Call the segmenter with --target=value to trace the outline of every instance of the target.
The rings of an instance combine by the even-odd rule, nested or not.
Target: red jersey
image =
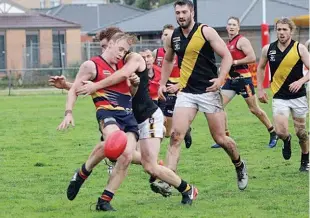
[[[227,46],[232,56],[233,60],[238,60],[242,59],[246,56],[243,51],[238,49],[237,47],[237,43],[239,39],[243,37],[243,36],[238,34],[232,39],[227,42]],[[234,71],[239,73],[243,75],[243,77],[251,77],[251,73],[249,71],[248,66],[249,65],[246,64],[242,65],[232,66],[233,70]]]
[[[168,81],[175,84],[179,82],[180,74],[180,70],[178,66],[178,61],[177,56],[175,56],[174,61],[174,65],[173,69],[171,73]],[[161,68],[162,66],[165,54],[165,51],[163,47],[159,48],[158,48],[156,53],[155,62],[154,64]]]
[[[92,94],[93,101],[97,110],[101,109],[110,110],[127,110],[132,108],[131,99],[130,88],[126,80],[125,80],[117,84],[101,89],[97,90],[96,92]],[[104,79],[115,72],[115,71],[101,56],[97,56],[90,59],[96,64],[97,73],[95,78],[92,82],[98,82]],[[122,60],[117,64],[116,68],[119,69],[124,66],[124,61]]]
[[[161,77],[160,71],[161,69],[159,67],[154,64],[153,66],[153,70],[154,74],[152,78],[149,79],[149,93],[152,100],[158,100],[158,88],[159,90],[160,82],[159,84]]]

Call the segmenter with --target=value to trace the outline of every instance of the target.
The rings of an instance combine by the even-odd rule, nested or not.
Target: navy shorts
[[[177,97],[176,94],[174,94],[166,93],[165,97],[166,97],[165,107],[163,112],[164,116],[168,117],[172,117],[176,101]]]
[[[127,133],[127,132],[131,132],[135,134],[137,141],[139,138],[139,131],[137,122],[132,112],[125,111],[121,110],[110,110],[99,109],[96,113],[97,120],[99,124],[99,128],[101,131],[101,127],[105,127],[112,124],[116,124],[120,129]]]
[[[237,92],[235,93],[239,95],[240,95],[244,98],[247,98],[251,96],[255,95],[255,91],[251,76],[247,78],[237,77],[239,78],[235,78],[227,79],[223,87],[222,86],[222,90],[229,90]]]

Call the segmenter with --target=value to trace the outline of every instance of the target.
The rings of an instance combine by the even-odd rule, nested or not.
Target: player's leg
[[[118,119],[120,126],[122,126],[127,136],[127,143],[125,151],[122,154],[117,160],[116,164],[111,174],[107,185],[104,190],[102,194],[98,199],[96,210],[107,211],[114,210],[110,203],[113,198],[115,193],[125,178],[127,174],[129,165],[132,161],[133,154],[136,149],[137,142],[139,135],[138,129],[138,125],[133,115],[126,112],[118,115]]]
[[[255,95],[255,91],[254,86],[252,80],[252,78],[243,78],[242,81],[240,93],[245,100],[251,113],[255,115],[265,126],[270,135],[269,140],[269,144],[267,145],[271,148],[275,147],[277,143],[278,137],[272,124],[266,113],[260,108],[257,102],[257,99]]]
[[[222,99],[220,92],[208,92],[210,93],[205,93],[197,96],[197,100],[199,105],[199,111],[204,112],[208,122],[210,132],[212,136],[216,143],[220,145],[226,152],[230,157],[236,169],[237,177],[237,182],[239,190],[243,190],[247,187],[248,179],[247,171],[245,163],[240,157],[235,141],[231,137],[226,136],[225,131],[225,114],[223,110],[223,106]]]
[[[165,109],[163,113],[164,113],[166,120],[165,125],[166,129],[168,129],[167,133],[169,133],[169,137],[171,136],[172,120],[172,118],[174,110],[177,97],[177,94],[175,93],[173,94],[167,94]],[[184,137],[184,140],[186,148],[190,148],[192,144],[191,128],[190,126]],[[167,137],[167,134],[166,135]]]
[[[184,93],[180,92],[178,95],[173,115],[172,130],[172,134],[170,138],[170,144],[167,151],[166,155],[166,159],[165,166],[172,170],[176,173],[177,166],[179,159],[181,147],[182,142],[186,133],[190,126],[197,113],[197,104],[195,104],[195,96],[189,93]],[[154,182],[152,186],[156,186],[156,189],[160,190],[159,192],[163,195],[171,195],[171,189],[170,185],[162,181],[158,182]],[[154,188],[153,191],[158,192]],[[182,119],[179,118],[182,117]]]
[[[231,79],[227,79],[225,83],[222,88],[221,95],[222,95],[223,103],[224,108],[235,96],[236,95],[236,91],[234,90],[234,86],[232,85],[232,81]],[[224,111],[225,115],[225,132],[227,136],[229,136],[228,123],[227,115],[226,111]],[[215,143],[215,144],[210,147],[212,148],[221,148],[221,146],[219,144]]]
[[[152,116],[141,124],[139,124],[140,136],[141,155],[141,159],[142,165],[145,171],[153,177],[158,178],[162,180],[175,187],[182,195],[182,199],[181,203],[186,204],[191,204],[193,199],[194,199],[198,193],[197,189],[193,186],[189,184],[178,176],[170,169],[166,167],[162,166],[157,163],[159,151],[160,151],[160,142],[163,137],[163,115],[159,108]]]
[[[309,172],[309,138],[306,127],[306,119],[308,111],[308,106],[307,99],[306,97],[303,97],[299,98],[290,100],[292,109],[292,113],[294,124],[295,131],[297,136],[298,137],[301,150],[301,162],[299,170],[302,172]]]
[[[288,121],[290,113],[290,109],[289,102],[288,100],[278,99],[273,99],[272,104],[273,115],[274,125],[276,133],[281,140],[283,140],[282,154],[284,159],[289,160],[291,156],[291,135],[289,132]]]
[[[91,153],[87,161],[83,164],[82,164],[81,168],[77,170],[73,176],[67,189],[67,196],[69,200],[74,200],[79,191],[81,186],[91,173],[93,168],[102,160],[104,159],[104,141],[101,141],[94,149]],[[119,130],[118,125],[117,127],[115,119],[111,118],[108,122],[104,122],[104,119],[100,120],[99,123],[102,134],[105,139],[112,133],[115,131]],[[110,113],[102,112],[105,114],[109,114]]]
[[[170,146],[168,147],[168,151],[166,157],[166,166],[174,171],[176,171],[179,158],[180,152],[181,147],[180,146],[191,124],[197,113],[197,105],[193,102],[195,102],[195,96],[189,93],[182,93],[182,92],[178,94],[173,115],[172,130],[170,141]]]

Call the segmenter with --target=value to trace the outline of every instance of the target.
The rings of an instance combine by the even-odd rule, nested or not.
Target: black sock
[[[190,187],[186,181],[182,180],[181,181],[181,185],[180,183],[179,187],[175,188],[181,193],[182,193],[189,190],[190,188]]]
[[[80,168],[79,174],[83,179],[87,179],[89,175],[90,175],[92,171],[90,171],[90,172],[86,170],[85,163],[81,166],[81,170]]]
[[[301,158],[301,162],[309,162],[309,152],[306,154],[302,153]]]
[[[115,194],[107,190],[103,190],[105,191],[103,192],[101,197],[100,198],[105,201],[109,202],[113,199],[114,195]]]
[[[291,135],[290,135],[285,139],[282,141],[286,144],[289,143],[291,139]]]
[[[237,160],[232,160],[232,162],[235,166],[236,168],[243,167],[243,162],[241,161],[240,154]]]

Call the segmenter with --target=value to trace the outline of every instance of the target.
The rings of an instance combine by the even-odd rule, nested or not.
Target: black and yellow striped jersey
[[[182,88],[182,92],[197,94],[201,94],[206,92],[206,88],[212,85],[211,79],[218,77],[216,64],[215,63],[215,59],[214,52],[209,42],[205,38],[202,32],[202,28],[208,26],[196,22],[193,28],[187,37],[184,36],[181,28],[179,27],[175,29],[173,33],[171,38],[171,42],[172,48],[178,57],[178,62],[180,70],[180,84]]]
[[[291,40],[291,42],[287,48],[283,52],[279,49],[277,45],[278,41],[276,41],[270,44],[267,54],[267,56],[269,63],[271,75],[271,89],[273,94],[273,98],[286,99],[292,99],[301,97],[306,95],[306,90],[304,85],[297,93],[292,93],[289,89],[289,85],[303,77],[303,63],[300,57],[298,46],[299,43],[297,41]]]

